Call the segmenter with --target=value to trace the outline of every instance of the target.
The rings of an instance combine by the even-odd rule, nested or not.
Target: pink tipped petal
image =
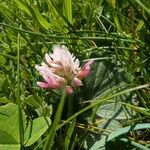
[[[66,89],[66,93],[69,95],[73,94],[74,92],[73,88],[71,86],[67,86]]]
[[[50,85],[49,85],[51,89],[58,89],[62,87],[62,84],[58,83],[53,84],[53,83]]]
[[[66,91],[66,93],[71,94],[74,92],[74,88],[82,85],[82,81],[81,80],[89,75],[91,69],[90,66],[93,62],[93,60],[91,60],[84,64],[82,68],[80,66],[80,62],[74,55],[70,53],[66,46],[55,45],[53,48],[53,53],[48,54],[48,53],[45,54],[45,58],[43,62],[42,62],[40,66],[36,65],[35,67],[38,71],[40,75],[45,79],[43,80],[45,81],[36,83],[41,87],[43,88],[58,89],[65,87]]]
[[[63,87],[66,82],[67,81],[63,78],[56,75],[52,75],[51,73],[51,76],[44,76],[46,75],[43,76],[44,80],[48,83],[50,88],[55,89],[57,89]]]
[[[44,80],[50,85],[52,83],[52,79],[45,75],[43,75]]]
[[[49,84],[48,84],[44,82],[37,82],[37,85],[42,88],[49,88]]]
[[[43,77],[45,81],[46,81],[50,88],[55,89],[59,88],[60,86],[61,85],[57,82],[55,81],[57,80],[53,80],[55,79],[49,78],[50,77],[44,75]]]
[[[35,68],[39,71],[41,75],[43,75],[47,73],[47,70],[49,70],[48,66],[47,66],[43,61],[42,66],[40,66],[36,65]]]
[[[79,79],[75,77],[74,79],[74,83],[73,86],[76,87],[81,86],[82,85],[82,81]]]
[[[90,66],[93,62],[93,60],[88,61],[85,65],[84,63],[84,66],[82,68],[81,73],[80,71],[79,75],[80,78],[84,78],[87,77],[90,73],[90,68],[91,70]]]
[[[86,69],[87,67],[91,67],[90,66],[94,61],[95,60],[91,60],[89,61],[83,65],[82,70]]]
[[[80,78],[84,78],[88,76],[90,73],[90,68],[87,69],[82,71],[81,71],[79,75]]]
[[[62,84],[58,83],[53,83],[49,84],[49,87],[52,89],[58,89],[62,87]]]

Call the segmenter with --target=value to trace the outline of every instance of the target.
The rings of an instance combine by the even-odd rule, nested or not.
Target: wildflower
[[[53,53],[47,54],[46,52],[45,56],[45,60],[41,63],[41,66],[35,65],[36,69],[37,69],[44,80],[44,82],[37,82],[37,85],[43,88],[57,89],[64,88],[65,88],[66,92],[66,93],[71,94],[74,92],[74,88],[78,87],[82,85],[82,81],[81,80],[86,77],[90,74],[90,66],[93,62],[93,60],[91,60],[84,64],[82,68],[80,67],[80,63],[78,59],[76,59],[74,55],[69,52],[66,46],[62,46],[56,45],[53,48]]]

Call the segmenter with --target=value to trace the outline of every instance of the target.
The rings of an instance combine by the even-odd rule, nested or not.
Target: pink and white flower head
[[[45,82],[37,82],[38,86],[45,88],[56,89],[65,88],[67,94],[71,94],[74,92],[74,88],[78,87],[82,85],[82,81],[81,80],[86,77],[90,74],[90,66],[93,62],[93,60],[91,60],[84,64],[82,68],[80,67],[80,63],[78,59],[76,59],[74,55],[69,52],[66,46],[62,45],[64,46],[55,45],[53,48],[53,53],[47,54],[46,52],[45,57],[45,61],[41,63],[41,66],[37,65],[35,67],[39,72],[42,77],[43,77],[44,81]]]

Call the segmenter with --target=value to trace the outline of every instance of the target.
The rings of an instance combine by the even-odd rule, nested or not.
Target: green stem
[[[68,150],[68,149],[70,142],[73,131],[75,126],[76,120],[76,118],[72,121],[73,122],[67,125],[66,126],[64,133],[65,133],[64,136],[65,137],[64,144],[64,150]],[[67,101],[68,107],[67,118],[69,118],[73,113],[73,104],[72,99],[73,101],[72,96],[69,96],[67,100],[69,101]]]
[[[135,2],[139,4],[150,16],[150,9],[143,4],[140,0],[135,0]]]
[[[64,89],[63,94],[60,101],[55,115],[53,124],[52,125],[50,128],[50,130],[44,145],[43,150],[51,150],[51,146],[52,147],[55,136],[58,126],[58,124],[60,120],[61,116],[65,101],[66,97],[66,94]]]
[[[67,112],[68,119],[73,113],[73,107],[72,96],[69,96],[68,99],[68,103],[67,101],[68,107],[68,114]]]
[[[103,103],[110,102],[114,102],[113,100],[109,100],[111,99],[118,96],[123,94],[132,92],[133,91],[145,88],[148,88],[150,85],[150,84],[143,84],[145,85],[141,85],[133,88],[126,89],[114,94],[107,97],[103,99],[98,99],[95,101],[91,101],[92,103],[86,107],[77,112],[65,121],[60,125],[58,126],[57,130],[62,127],[68,123],[73,119],[85,112],[90,109],[96,107],[101,104]],[[141,113],[145,114],[146,113],[142,111]],[[146,115],[148,115],[147,113]]]
[[[52,38],[56,39],[54,38],[61,39],[67,39],[82,40],[106,40],[119,41],[117,40],[125,41],[133,43],[139,42],[137,43],[142,42],[138,40],[134,40],[128,37],[128,39],[126,39],[122,37],[114,38],[115,37],[109,37],[103,36],[99,37],[101,36],[93,37],[88,37],[84,36],[86,37],[77,36],[79,37],[75,36],[70,36],[68,37],[64,36],[60,36],[45,34],[41,34],[43,33],[29,31],[22,29],[17,28],[3,23],[0,23],[0,25],[16,30],[21,33],[23,32],[24,33],[32,34],[34,35],[47,37]],[[117,35],[115,36],[117,37]]]
[[[24,148],[23,147],[23,139],[24,141],[23,136],[24,138],[23,124],[22,111],[21,107],[20,92],[20,33],[18,33],[18,41],[17,56],[17,85],[18,83],[17,89],[17,93],[18,107],[18,114],[19,126],[19,130],[20,144],[20,149]]]

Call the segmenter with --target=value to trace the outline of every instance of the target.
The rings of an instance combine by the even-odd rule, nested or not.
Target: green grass
[[[150,2],[142,0],[126,0],[122,1],[110,0],[85,0],[81,1],[67,0],[62,1],[58,0],[4,0],[0,2],[0,102],[0,149],[12,149],[41,150],[47,147],[48,140],[53,135],[51,142],[52,146],[51,149],[62,149],[66,150],[81,149],[86,149],[97,150],[100,144],[107,149],[122,145],[127,149],[141,148],[146,150],[150,148],[149,140],[150,132],[146,125],[149,125],[150,111],[150,67],[149,63],[150,59],[150,50],[149,46],[150,40]],[[78,88],[72,96],[66,98],[63,111],[59,114],[60,118],[56,117],[57,107],[62,96],[62,90],[45,90],[38,87],[36,81],[42,80],[35,68],[35,64],[40,64],[46,52],[52,52],[52,47],[56,44],[66,45],[70,51],[79,59],[82,64],[89,59],[94,59],[90,76],[84,80],[82,87]],[[128,131],[120,136],[123,130],[130,127],[132,128]],[[18,131],[11,134],[9,127]],[[112,140],[107,140],[114,134],[116,135]],[[9,123],[9,125],[3,126],[7,119]],[[140,129],[134,130],[135,126],[140,126]],[[8,112],[9,108],[14,114]],[[52,134],[52,129],[56,131]],[[116,134],[118,128],[119,134]],[[9,116],[5,119],[6,114]],[[16,107],[18,109],[16,114]]]

